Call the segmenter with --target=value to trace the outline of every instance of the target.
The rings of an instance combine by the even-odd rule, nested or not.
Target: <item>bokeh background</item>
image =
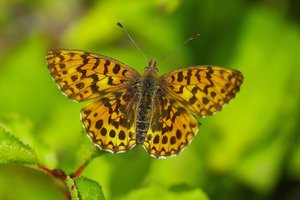
[[[54,48],[64,48],[88,50],[115,58],[142,72],[147,63],[122,30],[116,26],[116,22],[122,22],[148,57],[160,59],[194,33],[200,33],[200,39],[191,42],[179,51],[164,59],[158,66],[161,74],[176,69],[198,64],[206,64],[232,67],[241,71],[244,75],[244,82],[238,95],[219,113],[212,117],[200,119],[202,125],[198,134],[187,148],[178,156],[161,160],[152,158],[139,146],[124,154],[106,154],[93,160],[84,171],[83,175],[98,182],[102,186],[106,199],[197,199],[205,195],[211,199],[281,199],[292,200],[300,199],[300,90],[300,3],[296,0],[263,0],[259,1],[235,0],[220,1],[216,0],[163,0],[145,1],[133,0],[89,1],[67,0],[63,1],[29,0],[0,0],[0,125],[13,132],[22,141],[35,149],[41,164],[51,169],[59,168],[70,174],[77,169],[82,159],[81,146],[90,142],[82,128],[79,116],[80,109],[87,103],[76,103],[69,100],[57,89],[49,74],[44,57],[47,51]],[[66,199],[61,191],[55,187],[56,181],[43,173],[27,167],[1,164],[0,169],[0,199]]]

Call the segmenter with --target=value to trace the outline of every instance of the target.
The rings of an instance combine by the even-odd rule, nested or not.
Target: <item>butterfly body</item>
[[[152,115],[152,107],[153,109],[154,98],[157,92],[159,85],[158,87],[157,73],[158,71],[156,67],[156,62],[153,60],[151,60],[148,65],[145,69],[144,71],[144,75],[140,78],[139,91],[139,100],[137,112],[136,123],[136,140],[137,144],[141,144],[145,141],[144,140],[149,128]]]
[[[216,66],[193,66],[173,71],[159,77],[155,61],[151,60],[142,75],[132,68],[119,61],[106,56],[79,50],[60,49],[47,52],[46,58],[51,75],[63,93],[69,98],[78,101],[95,100],[81,110],[81,119],[84,127],[90,138],[100,149],[114,153],[125,152],[132,148],[137,144],[141,144],[152,157],[160,158],[175,155],[187,146],[197,133],[200,125],[195,116],[209,116],[222,109],[222,106],[235,97],[243,81],[243,77],[240,71]]]

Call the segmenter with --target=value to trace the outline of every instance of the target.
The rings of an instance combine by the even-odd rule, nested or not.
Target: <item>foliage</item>
[[[299,199],[300,177],[300,145],[299,128],[300,110],[299,106],[300,96],[299,88],[300,82],[299,61],[300,44],[299,11],[294,1],[248,1],[244,0],[216,1],[168,1],[164,0],[146,1],[131,0],[127,1],[116,0],[108,1],[42,1],[2,0],[0,10],[0,93],[0,199],[105,199],[169,199],[270,199]],[[245,78],[240,92],[234,100],[215,116],[199,120],[202,124],[198,134],[188,147],[178,156],[162,160],[152,158],[140,147],[136,147],[126,153],[120,154],[103,153],[93,145],[82,128],[79,118],[80,109],[86,104],[69,101],[61,94],[51,79],[44,58],[47,51],[54,48],[82,49],[116,58],[142,72],[146,62],[130,42],[125,33],[114,24],[121,21],[148,57],[161,58],[195,32],[199,32],[201,37],[158,63],[160,74],[176,69],[197,64],[207,64],[232,67],[241,71]]]
[[[14,164],[37,164],[37,159],[35,154],[33,151],[29,146],[25,145],[21,142],[15,137],[6,132],[2,129],[0,129],[0,150],[1,154],[0,157],[0,161],[1,163]]]
[[[22,143],[17,138],[6,131],[0,127],[0,148],[1,152],[0,157],[0,164],[13,164],[24,165],[32,167],[43,171],[51,176],[60,180],[65,183],[68,192],[65,192],[66,196],[71,198],[72,200],[99,199],[99,200],[104,199],[104,197],[101,186],[96,182],[84,177],[79,176],[82,169],[80,167],[76,173],[72,174],[72,177],[66,176],[64,172],[58,169],[51,170],[39,164],[37,157],[34,151],[29,146]],[[1,197],[5,198],[5,194]]]

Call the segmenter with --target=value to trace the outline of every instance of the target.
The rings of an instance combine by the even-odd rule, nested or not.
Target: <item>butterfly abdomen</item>
[[[136,143],[138,144],[142,144],[149,129],[152,112],[153,102],[154,97],[157,91],[157,79],[153,75],[152,73],[148,73],[142,78],[141,79],[139,91],[140,95],[140,100],[138,106],[136,121]]]

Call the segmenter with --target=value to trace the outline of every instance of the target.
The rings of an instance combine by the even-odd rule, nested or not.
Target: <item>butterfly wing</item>
[[[238,92],[243,81],[243,77],[241,73],[235,70],[221,67],[213,66],[200,66],[198,67],[190,67],[174,71],[166,74],[160,77],[159,80],[161,87],[171,96],[178,101],[183,105],[189,110],[196,115],[204,116],[208,116],[220,110],[224,104],[228,103],[231,99],[235,97],[236,93]]]
[[[206,116],[211,115],[217,111],[221,110],[222,106],[230,101],[239,90],[243,80],[242,74],[235,70],[212,66],[202,66],[198,67],[191,67],[171,72],[164,75],[158,79],[160,87],[156,95],[155,100],[150,128],[143,144],[146,150],[154,157],[165,157],[178,154],[182,149],[188,145],[197,132],[199,125],[194,115]]]
[[[130,149],[135,146],[136,142],[135,125],[135,115],[137,107],[137,94],[135,89],[129,87],[123,89],[116,92],[112,92],[106,95],[95,102],[89,105],[82,109],[81,114],[83,125],[92,141],[103,150],[108,151],[113,153],[120,152],[124,152]]]
[[[150,155],[158,158],[165,157],[178,154],[183,148],[187,146],[192,139],[196,135],[198,128],[198,122],[195,118],[178,100],[167,94],[159,90],[154,99],[152,120],[143,145]]]
[[[100,97],[110,92],[136,83],[140,76],[138,72],[122,63],[112,58],[84,51],[74,50],[61,49],[47,52],[46,58],[51,75],[58,85],[63,93],[70,98],[77,101],[82,101]]]
[[[103,150],[111,152],[124,152],[135,146],[135,116],[137,104],[136,97],[137,91],[136,86],[139,80],[140,75],[137,71],[114,59],[105,56],[78,50],[61,50],[48,51],[46,58],[50,72],[52,76],[60,88],[62,92],[72,99],[78,101],[82,101],[97,98],[96,102],[90,104],[81,110],[81,118],[83,125],[92,141]]]

